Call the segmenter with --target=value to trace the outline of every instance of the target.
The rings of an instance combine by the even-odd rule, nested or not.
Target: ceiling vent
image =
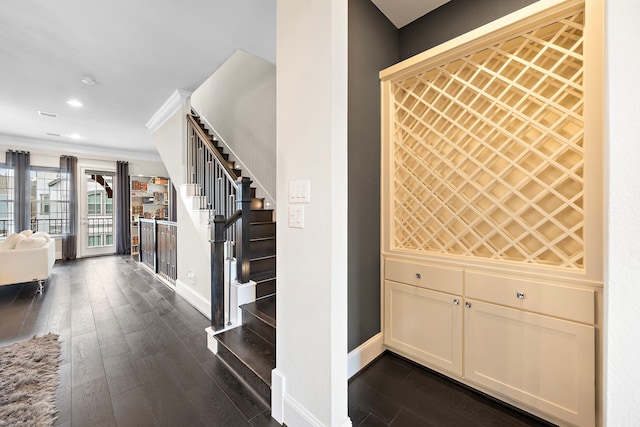
[[[43,117],[53,118],[57,119],[58,118],[58,114],[53,113],[49,112],[42,111],[38,111],[38,114]]]
[[[50,136],[59,137],[62,135],[54,133],[47,132],[46,135]]]

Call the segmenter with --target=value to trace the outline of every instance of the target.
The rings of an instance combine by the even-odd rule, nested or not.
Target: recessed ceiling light
[[[74,107],[82,107],[83,105],[81,102],[75,99],[72,99],[67,101],[67,104]]]
[[[77,140],[81,139],[81,136],[75,133],[73,134],[67,135],[71,138]]]
[[[49,112],[42,111],[38,111],[38,114],[43,117],[53,118],[57,119],[58,118],[58,114]]]
[[[81,78],[82,83],[86,84],[87,85],[92,86],[96,85],[96,81],[93,76],[87,75],[82,75]]]

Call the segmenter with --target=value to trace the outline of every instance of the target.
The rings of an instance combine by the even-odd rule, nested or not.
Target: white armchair
[[[38,292],[41,293],[44,288],[44,284],[51,274],[53,266],[55,262],[55,240],[49,237],[41,235],[42,237],[36,235],[28,237],[14,238],[10,235],[0,246],[0,286],[20,283],[37,281],[39,285]]]

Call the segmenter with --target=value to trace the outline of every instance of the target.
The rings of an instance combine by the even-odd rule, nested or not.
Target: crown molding
[[[158,110],[154,114],[145,125],[153,134],[172,116],[181,108],[185,107],[192,92],[178,89],[176,89]]]
[[[52,153],[58,155],[66,154],[69,155],[76,155],[81,154],[94,159],[136,160],[161,162],[161,159],[158,153],[151,153],[118,149],[112,149],[101,147],[76,144],[57,141],[4,134],[0,134],[0,144],[3,149],[28,149],[35,152],[42,153]]]

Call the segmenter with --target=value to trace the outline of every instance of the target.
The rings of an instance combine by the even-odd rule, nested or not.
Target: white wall
[[[210,251],[207,242],[207,228],[193,223],[182,198],[178,194],[177,201],[177,265],[178,273],[176,285],[176,292],[186,299],[204,314],[210,317]],[[158,128],[152,133],[152,138],[159,152],[171,179],[178,192],[185,176],[184,170],[183,153],[185,149],[186,127],[185,117],[190,108],[185,104],[174,113]]]
[[[277,310],[278,316],[276,369],[272,397],[272,415],[290,426],[318,425],[335,426],[350,425],[347,413],[347,92],[347,0],[278,0],[277,65],[277,189],[278,193],[277,230]],[[305,204],[305,229],[291,228],[287,224],[289,181],[308,179],[311,185],[311,203]]]
[[[606,214],[608,218],[605,264],[605,394],[604,399],[605,423],[609,426],[636,426],[640,425],[640,347],[640,330],[638,326],[638,303],[640,299],[640,173],[640,105],[640,87],[638,78],[640,71],[640,3],[635,0],[607,0],[606,27],[606,44],[607,90],[606,97],[608,134],[606,139],[608,155],[607,162],[608,173]]]
[[[207,122],[223,140],[229,148],[231,159],[239,163],[243,171],[243,176],[252,176],[259,197],[265,197],[273,204],[276,196],[276,131],[276,66],[239,49],[203,83],[191,96],[191,105]]]

